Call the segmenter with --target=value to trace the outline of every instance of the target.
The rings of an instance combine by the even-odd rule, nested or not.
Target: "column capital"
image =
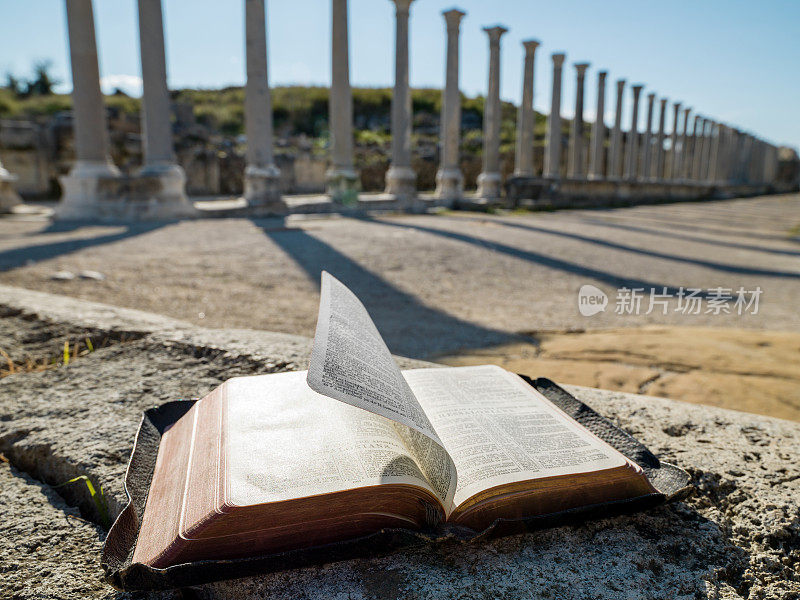
[[[555,68],[560,68],[562,67],[566,57],[566,53],[553,53],[551,56]]]
[[[656,94],[653,92],[651,92],[647,94],[647,97],[649,102],[653,102],[655,98]]]
[[[457,31],[459,29],[461,20],[466,14],[466,12],[456,8],[441,12],[445,19],[448,30],[453,30]]]
[[[500,25],[496,25],[491,27],[484,27],[482,31],[486,32],[492,45],[499,44],[501,36],[506,33],[508,29]]]
[[[674,108],[677,112],[678,111],[681,109],[682,103],[679,101],[677,101],[672,104],[674,104]]]
[[[526,40],[522,42],[527,56],[532,56],[535,52],[535,51],[540,45],[540,41],[536,40]]]
[[[597,74],[599,80],[605,80],[608,74],[608,72],[604,70],[600,71],[599,70]]]
[[[573,67],[574,66],[577,72],[577,76],[581,78],[585,76],[586,71],[590,65],[590,63],[574,63]]]
[[[665,108],[668,101],[668,99],[666,98],[661,98],[660,101],[660,103],[663,110]]]
[[[618,79],[616,83],[618,91],[619,92],[621,93],[624,88],[626,84],[626,80],[624,79]]]
[[[645,85],[641,84],[635,84],[631,86],[635,97],[638,99],[639,96]]]
[[[685,114],[686,118],[692,112],[692,108],[687,106],[683,110]]]
[[[409,13],[411,4],[415,0],[389,0],[394,3],[396,7],[396,11],[399,13],[405,14]]]

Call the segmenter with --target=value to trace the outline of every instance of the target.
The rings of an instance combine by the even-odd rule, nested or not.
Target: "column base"
[[[438,171],[436,175],[436,185],[435,196],[437,200],[437,204],[452,207],[463,197],[463,175],[460,169],[456,168],[443,168]]]
[[[332,201],[343,206],[356,206],[359,200],[358,196],[360,189],[360,178],[357,172],[353,169],[331,167],[326,174],[326,193],[330,196]]]
[[[502,197],[502,175],[498,172],[483,172],[478,175],[477,181],[478,187],[476,197],[491,202],[496,202]]]
[[[384,196],[392,197],[401,202],[412,202],[416,197],[416,173],[409,167],[401,167],[391,166],[386,173],[386,186]]]
[[[12,212],[12,209],[22,203],[21,199],[14,189],[13,184],[17,178],[0,165],[0,213],[7,213]]]
[[[118,185],[121,175],[118,169],[108,161],[79,161],[73,165],[68,175],[59,178],[62,189],[62,195],[60,201],[54,212],[54,219],[59,220],[100,220],[104,218],[103,213],[109,208],[109,200],[116,200],[106,196],[103,191]]]
[[[265,167],[247,166],[245,170],[244,185],[244,196],[247,202],[249,211],[259,216],[274,215],[282,215],[288,211],[286,203],[283,201],[280,188],[280,171],[275,165],[269,165]]]
[[[143,169],[137,176],[122,176],[114,166],[106,163],[78,163],[68,175],[60,178],[63,192],[61,202],[55,211],[54,218],[60,220],[121,221],[170,220],[196,216],[196,211],[184,192],[185,175],[178,165],[160,165]]]
[[[137,176],[125,179],[128,191],[125,199],[129,204],[134,206],[140,220],[169,220],[197,216],[197,212],[185,193],[185,185],[186,177],[182,168],[174,163],[165,163],[144,166]]]

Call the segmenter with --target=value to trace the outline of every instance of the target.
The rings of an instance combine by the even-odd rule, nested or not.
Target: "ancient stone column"
[[[483,160],[483,168],[477,179],[478,186],[477,197],[487,199],[495,199],[501,196],[502,179],[499,156],[501,116],[500,89],[500,38],[508,30],[500,25],[484,29],[488,36],[490,52],[488,89],[484,111]]]
[[[700,179],[703,182],[707,182],[709,178],[711,156],[711,147],[712,143],[714,122],[710,119],[704,119],[703,153],[701,166]]]
[[[576,97],[575,112],[569,140],[569,144],[568,177],[575,179],[583,179],[585,174],[584,165],[585,165],[584,154],[584,114],[584,100],[585,74],[590,63],[576,63]]]
[[[720,145],[720,158],[718,170],[718,179],[721,183],[726,184],[730,182],[731,176],[731,167],[733,143],[734,136],[732,128],[723,124],[722,129],[723,136]]]
[[[693,174],[696,182],[705,182],[705,172],[707,165],[707,159],[708,141],[707,132],[709,120],[701,117],[695,150],[696,152]]]
[[[104,101],[100,88],[99,69],[92,4],[91,0],[66,0],[66,7],[71,69],[72,74],[73,124],[75,152],[75,161],[68,175],[61,178],[63,195],[55,216],[64,219],[87,219],[98,218],[98,180],[119,177],[119,171],[111,162]]]
[[[440,122],[441,156],[440,167],[436,176],[436,196],[440,199],[451,202],[460,199],[463,194],[463,177],[459,162],[459,154],[461,119],[461,104],[459,84],[459,40],[460,22],[466,13],[455,8],[442,13],[446,22],[447,42],[445,83]]]
[[[647,108],[646,127],[642,137],[642,146],[640,150],[641,155],[640,180],[648,180],[652,178],[651,162],[651,153],[652,141],[651,137],[654,105],[655,93],[649,93],[647,96]]]
[[[669,156],[669,163],[668,168],[665,164],[664,178],[667,179],[674,180],[677,178],[678,158],[678,148],[679,126],[681,103],[676,101],[673,105],[673,125],[671,135],[671,146]]]
[[[147,196],[158,203],[158,208],[150,210],[150,216],[168,218],[192,214],[193,208],[186,198],[184,189],[185,177],[184,171],[177,163],[174,151],[170,115],[171,104],[167,82],[164,30],[161,0],[138,0],[139,34],[143,88],[142,107],[142,126],[144,163],[139,176],[155,182],[155,186],[149,184],[145,186]]]
[[[631,120],[631,126],[628,135],[625,152],[625,168],[624,179],[629,180],[636,179],[638,172],[638,157],[637,153],[638,145],[638,114],[640,94],[644,86],[640,84],[632,86],[633,94],[633,102]]]
[[[258,212],[268,211],[284,212],[285,206],[282,201],[279,184],[280,172],[274,162],[273,139],[273,120],[271,96],[268,80],[265,0],[245,0],[246,71],[247,75],[245,90],[245,124],[247,143],[244,194],[249,206],[259,207]],[[334,6],[334,19],[337,12]]]
[[[331,141],[331,165],[326,175],[328,193],[335,202],[349,204],[357,202],[359,179],[353,163],[353,104],[349,73],[348,0],[332,0],[331,82],[329,104],[329,122]]]
[[[616,83],[617,87],[616,96],[616,104],[614,126],[611,133],[609,152],[609,165],[607,170],[608,178],[613,179],[621,178],[622,172],[623,144],[622,125],[622,113],[624,94],[625,80],[620,79]]]
[[[566,55],[562,53],[552,54],[553,68],[552,84],[551,107],[546,138],[546,148],[543,173],[544,178],[556,179],[560,178],[561,146],[561,118],[560,114],[563,64]]]
[[[605,111],[605,82],[607,75],[607,71],[599,71],[598,77],[596,116],[592,131],[590,159],[589,164],[588,175],[589,179],[603,179],[603,147],[605,136],[604,111]]]
[[[692,160],[689,169],[690,176],[687,178],[692,181],[699,181],[699,176],[702,159],[702,127],[703,121],[701,116],[695,114],[692,141]]]
[[[691,141],[688,134],[689,128],[691,108],[687,107],[683,110],[684,114],[683,129],[681,139],[681,146],[678,172],[680,181],[685,181],[688,179],[687,168],[691,160],[691,152],[690,143]]]
[[[525,52],[523,79],[523,87],[522,100],[518,111],[517,124],[517,132],[514,175],[521,177],[534,177],[533,153],[534,137],[535,115],[533,104],[534,93],[535,53],[536,49],[541,43],[536,40],[523,41]]]
[[[731,133],[732,138],[731,145],[729,171],[728,179],[733,183],[739,183],[741,179],[740,167],[742,154],[743,136],[742,132],[734,128]]]
[[[651,178],[661,181],[664,177],[664,166],[663,162],[664,150],[665,126],[666,116],[666,107],[668,100],[665,98],[660,99],[659,125],[655,143],[655,148],[653,164],[651,171]]]
[[[719,160],[720,145],[722,133],[721,125],[713,121],[712,120],[710,131],[710,147],[708,165],[708,170],[706,180],[710,183],[717,183],[718,162]]]
[[[395,3],[396,15],[395,48],[395,81],[392,99],[391,117],[392,149],[390,166],[386,174],[386,193],[401,201],[412,201],[416,195],[416,173],[412,170],[411,157],[412,109],[409,79],[409,16],[412,0],[390,0]]]
[[[766,181],[769,185],[774,185],[778,173],[779,163],[779,148],[773,145],[769,145],[768,163]]]
[[[753,159],[755,151],[756,141],[754,137],[749,134],[745,134],[744,155],[744,178],[746,183],[754,183],[753,172]]]

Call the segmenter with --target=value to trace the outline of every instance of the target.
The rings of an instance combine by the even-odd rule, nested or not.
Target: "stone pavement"
[[[800,224],[800,194],[739,200],[642,206],[632,208],[501,215],[451,214],[358,219],[334,217],[279,220],[220,219],[114,226],[49,224],[45,221],[0,219],[0,283],[160,313],[206,327],[242,327],[312,336],[317,314],[320,271],[325,268],[356,292],[366,305],[393,351],[417,358],[512,341],[525,332],[632,327],[653,324],[800,331],[800,245],[791,230]],[[736,315],[661,313],[619,316],[612,311],[616,290],[621,286],[655,288],[762,288],[758,314]],[[577,292],[583,284],[593,284],[608,293],[611,305],[604,313],[584,318],[577,311]],[[52,274],[61,271],[93,270],[105,274],[106,280],[52,281]]]
[[[800,517],[800,423],[635,395],[572,387],[571,391],[647,444],[657,454],[690,470],[699,492],[690,500],[644,513],[501,539],[492,542],[410,550],[374,559],[357,560],[201,587],[193,591],[201,598],[441,598],[511,598],[791,598],[800,595]],[[245,330],[208,330],[163,317],[3,286],[0,290],[0,347],[9,348],[16,365],[32,365],[0,379],[0,451],[10,464],[0,463],[0,510],[3,516],[0,544],[0,598],[170,598],[174,594],[122,595],[99,583],[98,549],[103,535],[102,520],[82,483],[53,487],[81,474],[102,486],[113,516],[125,503],[121,482],[142,409],[174,398],[200,396],[230,376],[305,368],[311,341],[300,336]],[[65,340],[72,348],[70,364],[36,371],[62,355]],[[90,523],[81,522],[64,502],[75,505]],[[421,364],[404,358],[402,365]]]

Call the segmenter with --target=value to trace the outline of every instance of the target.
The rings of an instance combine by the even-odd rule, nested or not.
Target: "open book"
[[[640,467],[565,414],[520,377],[495,366],[400,370],[360,300],[338,280],[323,272],[320,310],[309,371],[231,378],[197,403],[162,436],[132,562],[162,568],[195,560],[237,558],[313,546],[361,536],[386,528],[431,529],[447,523],[480,531],[499,519],[525,518],[600,503],[642,496],[654,491]]]

